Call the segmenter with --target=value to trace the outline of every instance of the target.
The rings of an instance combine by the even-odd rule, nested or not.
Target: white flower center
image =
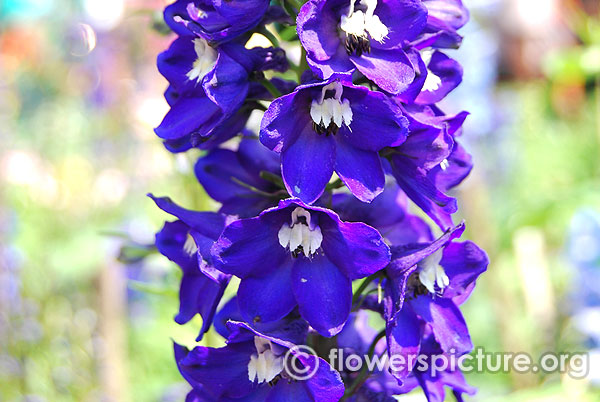
[[[301,250],[307,258],[316,252],[321,245],[323,238],[321,230],[319,226],[311,227],[311,216],[309,212],[301,207],[297,207],[292,213],[292,225],[283,224],[278,233],[279,244],[284,248],[289,248],[295,257]]]
[[[258,383],[269,382],[273,380],[284,368],[283,361],[283,356],[276,356],[274,352],[270,341],[255,335],[254,342],[256,347],[257,353],[252,355],[248,364],[248,377],[251,382],[257,381]]]
[[[450,164],[448,160],[446,159],[444,159],[440,164],[440,168],[444,171],[448,168]]]
[[[419,264],[420,270],[418,275],[420,281],[430,293],[434,294],[438,293],[442,293],[445,288],[449,285],[449,279],[445,273],[444,269],[439,264],[443,254],[443,249],[441,249],[423,260]]]
[[[332,132],[334,133],[344,124],[349,127],[352,120],[353,114],[348,99],[342,99],[343,87],[337,80],[323,87],[320,99],[313,100],[311,104],[310,114],[318,133]],[[334,91],[334,97],[325,99],[326,91]]]
[[[342,15],[341,19],[340,28],[348,35],[353,35],[360,38],[367,38],[367,35],[377,42],[382,43],[389,33],[388,29],[374,13],[377,6],[377,0],[358,0],[358,8],[360,9],[355,10],[356,0],[351,0],[349,10],[347,15]]]
[[[183,248],[186,253],[191,256],[191,255],[195,254],[198,250],[196,243],[192,236],[188,233]]]
[[[434,91],[438,90],[441,86],[442,85],[442,81],[440,77],[436,75],[430,70],[428,70],[425,82],[424,83],[422,90],[425,91]]]
[[[423,86],[422,91],[435,91],[439,89],[442,85],[442,81],[440,77],[436,75],[429,69],[427,69],[427,74],[425,82]],[[421,55],[423,61],[427,67],[429,66],[433,53],[431,50],[424,50]]]
[[[217,51],[208,44],[206,40],[199,38],[193,40],[194,48],[197,58],[194,62],[191,70],[186,75],[190,81],[196,80],[198,84],[204,77],[207,74],[214,68],[217,58]]]

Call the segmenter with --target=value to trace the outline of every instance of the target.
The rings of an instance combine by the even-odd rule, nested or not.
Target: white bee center
[[[441,86],[442,82],[441,78],[432,72],[431,70],[427,69],[427,74],[426,79],[423,86],[422,91],[434,91],[438,90]],[[421,55],[422,59],[426,66],[429,66],[433,53],[431,50],[424,50]]]
[[[252,355],[248,364],[248,377],[251,382],[257,381],[259,384],[272,381],[284,368],[283,361],[283,356],[276,356],[273,351],[272,346],[270,341],[255,335],[254,342],[256,347],[257,353]]]
[[[355,10],[356,0],[351,0],[349,10],[347,15],[342,15],[340,24],[340,28],[348,35],[353,35],[359,37],[367,38],[367,36],[380,43],[382,43],[389,33],[388,29],[374,13],[377,6],[377,0],[359,0],[359,9]]]
[[[186,75],[191,82],[195,80],[198,84],[214,67],[217,60],[217,51],[208,44],[206,40],[199,38],[193,40],[195,53],[197,57],[193,64],[192,68]]]
[[[342,100],[343,88],[342,84],[337,81],[335,81],[323,87],[320,99],[312,101],[311,105],[310,114],[313,122],[326,128],[329,127],[332,122],[339,128],[344,124],[348,127],[352,121],[353,114],[348,99],[344,99]],[[330,90],[335,92],[334,97],[325,99],[326,92]]]
[[[196,253],[198,250],[197,246],[192,236],[188,233],[186,237],[186,240],[183,247],[184,251],[190,256]]]
[[[291,225],[283,224],[278,233],[279,244],[284,248],[289,248],[290,251],[295,252],[301,247],[303,252],[306,257],[310,257],[318,250],[321,245],[323,238],[321,230],[319,226],[311,227],[311,216],[309,212],[301,207],[297,207],[292,213],[292,221]]]
[[[425,91],[434,91],[438,90],[441,86],[442,82],[441,78],[429,70],[428,70],[425,82],[424,83],[422,90]]]
[[[418,264],[420,268],[419,275],[419,279],[420,281],[430,293],[434,294],[438,293],[442,293],[445,288],[449,285],[449,279],[440,263],[444,251],[441,249],[423,260]]]

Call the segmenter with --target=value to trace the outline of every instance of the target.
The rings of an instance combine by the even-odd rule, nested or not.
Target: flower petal
[[[324,336],[329,337],[333,336],[340,332],[350,313],[352,295],[351,282],[326,256],[316,255],[311,259],[301,256],[296,259],[292,272],[292,281],[293,291],[299,306],[300,313],[317,332]]]
[[[234,222],[227,226],[218,240],[212,248],[213,262],[216,268],[223,272],[243,278],[250,276],[264,276],[278,268],[289,254],[278,242],[278,232],[283,221],[275,222],[261,216],[256,218],[242,219]]]
[[[335,141],[333,136],[319,135],[314,131],[311,124],[307,122],[302,131],[294,143],[283,149],[281,159],[283,177],[286,188],[291,195],[299,198],[304,202],[309,204],[317,200],[323,192],[333,173],[335,160]]]
[[[241,282],[237,294],[240,311],[247,322],[254,323],[258,323],[269,322],[281,319],[285,316],[297,305],[292,290],[291,271],[292,273],[292,260],[290,256],[284,263],[275,269],[269,274],[259,278],[253,277],[244,278]]]
[[[378,153],[374,151],[366,151],[354,147],[346,141],[341,138],[337,140],[336,149],[336,159],[335,170],[339,177],[353,194],[360,200],[364,202],[371,202],[384,190],[385,182],[385,176]]]
[[[349,57],[353,63],[361,73],[374,82],[383,90],[392,94],[397,94],[409,87],[415,77],[415,72],[411,62],[403,50],[399,48],[389,49],[381,49],[373,47],[369,54],[363,54],[359,57],[353,56]]]
[[[329,261],[333,263],[349,278],[353,280],[367,276],[385,267],[390,262],[390,250],[377,230],[363,223],[357,222],[343,222],[332,220],[321,220],[320,224],[323,235],[322,247]]]
[[[411,372],[414,366],[417,362],[417,357],[419,353],[422,334],[423,330],[422,325],[415,314],[409,306],[405,306],[395,317],[394,322],[389,322],[386,326],[386,336],[388,347],[388,353],[391,359],[394,356],[401,356],[406,363],[400,367],[402,370],[391,371],[391,374],[399,380],[406,378]]]
[[[430,295],[423,295],[411,300],[410,304],[416,313],[431,326],[435,338],[444,352],[451,352],[460,355],[470,352],[473,348],[466,323],[459,309],[451,299],[441,298],[432,299]]]

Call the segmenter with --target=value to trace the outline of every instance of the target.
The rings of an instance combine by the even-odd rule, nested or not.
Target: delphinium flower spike
[[[460,205],[450,192],[469,175],[474,163],[459,141],[467,112],[447,115],[438,104],[462,82],[463,70],[447,50],[459,47],[462,39],[458,31],[469,19],[461,0],[178,0],[165,8],[164,19],[173,32],[173,44],[158,57],[158,69],[168,82],[165,97],[171,108],[155,132],[170,152],[202,151],[193,168],[198,184],[220,207],[218,212],[199,212],[181,208],[168,199],[152,197],[159,207],[178,219],[165,225],[156,235],[156,248],[181,268],[180,309],[175,321],[184,325],[199,313],[203,320],[199,338],[212,327],[226,340],[224,348],[204,343],[191,348],[174,344],[176,365],[191,388],[187,401],[265,400],[270,401],[389,401],[420,386],[429,401],[442,401],[448,386],[457,398],[475,392],[458,370],[449,369],[434,375],[411,363],[400,368],[387,366],[378,372],[356,371],[328,360],[334,347],[365,356],[414,357],[452,356],[468,353],[473,346],[461,308],[489,263],[485,252],[471,241],[458,241],[467,226],[453,218]],[[232,277],[239,278],[239,287],[224,292]],[[285,52],[300,49],[300,64]],[[373,316],[381,316],[379,328],[370,327]]]

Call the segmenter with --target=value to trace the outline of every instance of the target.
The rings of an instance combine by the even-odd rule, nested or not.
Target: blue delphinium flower
[[[254,329],[245,323],[231,321],[227,324],[230,332],[227,346],[218,349],[198,346],[191,351],[175,343],[175,356],[180,372],[193,388],[188,400],[202,400],[221,401],[238,400],[267,401],[332,402],[337,401],[343,396],[344,387],[339,374],[324,360],[315,356],[298,353],[295,347],[297,343],[304,343],[306,327],[285,323],[281,329],[265,334]],[[300,362],[299,370],[315,371],[314,375],[306,380],[296,380],[292,369],[299,363],[291,364],[285,360],[296,357]]]
[[[188,35],[192,33],[212,43],[220,43],[229,41],[245,33],[260,23],[269,6],[269,0],[178,0],[165,8],[164,15],[167,25],[175,32],[180,35]]]
[[[384,147],[400,145],[405,139],[408,124],[399,107],[383,94],[350,84],[345,76],[337,76],[327,81],[301,85],[293,93],[281,97],[272,102],[262,119],[260,136],[261,142],[270,149],[280,153],[283,178],[289,193],[307,203],[315,202],[322,194],[334,171],[355,196],[365,202],[369,202],[382,192],[385,184],[384,172],[378,153]]]
[[[156,234],[156,245],[159,252],[174,262],[181,268],[183,273],[179,295],[180,303],[180,308],[175,320],[178,324],[184,324],[191,320],[196,314],[201,314],[203,321],[197,341],[201,339],[203,335],[210,327],[218,305],[229,282],[230,276],[216,270],[212,266],[210,248],[214,242],[218,238],[226,223],[226,216],[216,213],[191,211],[180,207],[167,198],[160,198],[150,195],[160,209],[178,218],[175,222],[166,222],[162,230]]]
[[[282,318],[298,305],[300,313],[314,329],[325,336],[332,336],[341,330],[350,312],[352,295],[351,281],[371,274],[383,268],[388,264],[390,256],[388,247],[375,229],[362,223],[343,222],[333,211],[324,208],[309,206],[297,199],[288,199],[280,202],[278,206],[265,211],[255,218],[239,220],[228,225],[212,250],[215,267],[221,271],[241,278],[238,294],[239,307],[244,318],[250,322],[269,322]]]
[[[460,127],[466,116],[465,112],[454,116],[445,116],[439,109],[429,106],[422,106],[413,105],[403,107],[410,122],[409,128],[410,134],[403,144],[387,153],[392,172],[399,185],[412,201],[431,217],[443,230],[453,226],[452,216],[458,209],[455,199],[445,194],[450,189],[459,184],[470,172],[472,164],[470,155],[468,155],[456,140]]]
[[[325,79],[336,73],[350,72],[357,69],[384,90],[390,93],[397,94],[406,88],[415,78],[414,68],[403,48],[404,44],[417,38],[425,26],[427,19],[427,12],[420,0],[310,0],[302,6],[298,18],[298,34],[301,42],[307,53],[307,60],[312,69]]]
[[[456,48],[460,46],[462,38],[457,31],[467,23],[469,19],[469,12],[463,4],[461,0],[423,0],[423,4],[427,9],[427,23],[421,38],[421,42],[427,42],[429,46],[440,48]]]
[[[390,401],[420,385],[430,401],[443,401],[445,385],[451,387],[456,397],[474,392],[459,372],[447,370],[434,376],[413,366],[391,372],[360,373],[344,370],[339,374],[321,358],[298,353],[295,345],[312,345],[321,357],[333,345],[361,354],[372,353],[406,356],[467,353],[473,346],[460,307],[473,290],[477,277],[487,268],[487,255],[472,242],[457,242],[465,227],[453,223],[458,201],[447,193],[465,179],[472,169],[472,159],[458,141],[467,112],[448,116],[436,105],[462,82],[462,66],[441,51],[458,46],[463,38],[457,32],[469,19],[461,0],[321,0],[273,5],[264,0],[177,0],[165,9],[165,22],[178,36],[158,60],[159,70],[170,84],[164,95],[171,109],[155,132],[170,152],[182,152],[194,147],[204,150],[194,167],[196,178],[210,197],[221,204],[220,213],[195,212],[178,207],[168,199],[153,197],[158,206],[179,219],[166,224],[156,237],[157,249],[183,269],[177,323],[187,322],[198,312],[204,318],[200,336],[211,326],[228,341],[224,348],[197,347],[190,351],[175,344],[175,356],[179,370],[192,387],[186,401],[270,400],[319,401]],[[291,64],[278,42],[293,39],[293,23],[307,60]],[[306,368],[318,368],[314,377],[299,381],[285,361],[292,355]],[[235,295],[215,312],[232,275],[241,278]],[[382,316],[379,332],[365,323],[367,314]],[[270,47],[252,47],[258,34],[272,42]],[[251,134],[259,120],[250,115],[263,110],[258,139]],[[436,239],[426,219],[431,219],[444,233]],[[422,218],[411,213],[412,204],[426,213]],[[364,280],[352,294],[353,280]]]
[[[257,104],[243,104],[251,92],[256,99],[261,97],[252,86],[258,84],[251,79],[261,76],[263,70],[274,69],[281,72],[288,68],[287,59],[283,50],[274,48],[258,48],[246,49],[242,42],[231,42],[213,48],[205,39],[188,35],[178,37],[165,52],[161,53],[158,58],[158,69],[169,82],[169,94],[171,108],[155,131],[158,136],[166,141],[167,147],[173,151],[185,150],[191,146],[200,146],[205,149],[224,141],[242,131],[251,112]],[[182,139],[188,147],[183,147],[180,143]]]
[[[399,246],[392,249],[392,261],[386,269],[385,298],[383,305],[389,354],[407,356],[418,355],[425,328],[429,328],[436,340],[446,352],[451,350],[460,355],[468,352],[473,348],[466,324],[458,306],[468,298],[475,284],[477,277],[486,270],[488,263],[487,254],[471,241],[456,242],[452,240],[461,236],[465,226],[461,224],[446,232],[435,241],[424,243]],[[393,374],[401,379],[407,375],[407,371]]]

